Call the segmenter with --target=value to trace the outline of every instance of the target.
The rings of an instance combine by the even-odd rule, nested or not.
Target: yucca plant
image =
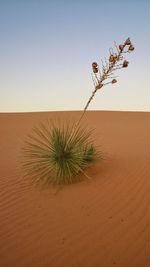
[[[42,123],[37,127],[33,129],[33,133],[29,135],[25,142],[25,146],[22,150],[23,159],[22,164],[26,175],[30,175],[35,181],[42,181],[57,185],[60,184],[68,184],[73,183],[80,180],[79,174],[82,173],[87,177],[89,176],[85,174],[84,169],[91,161],[98,157],[98,153],[93,144],[92,135],[92,130],[85,130],[85,128],[75,124],[61,124],[59,123],[53,124],[52,121],[47,121],[47,123]]]
[[[101,71],[97,62],[92,62],[94,90],[89,98],[77,123],[70,124],[66,123],[54,124],[51,122],[46,123],[48,124],[41,123],[38,127],[33,129],[33,133],[29,136],[25,143],[25,146],[22,150],[22,165],[26,175],[30,175],[35,181],[46,181],[52,184],[69,184],[80,180],[80,173],[81,173],[88,177],[84,170],[87,165],[100,155],[91,138],[92,131],[88,130],[81,126],[81,121],[84,115],[96,93],[99,90],[108,84],[115,84],[117,81],[114,72],[119,69],[128,67],[129,62],[124,58],[124,54],[134,51],[134,48],[129,37],[126,41],[118,46],[115,44],[115,51],[111,48],[109,51],[109,59],[104,62],[102,60],[102,67]]]

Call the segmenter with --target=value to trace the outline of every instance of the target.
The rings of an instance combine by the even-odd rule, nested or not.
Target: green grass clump
[[[31,177],[36,181],[43,181],[43,180],[52,184],[69,184],[74,183],[80,180],[80,172],[86,175],[83,169],[98,156],[98,152],[94,146],[91,138],[92,134],[92,130],[86,130],[78,125],[72,124],[62,124],[58,123],[54,124],[48,120],[48,123],[46,124],[41,123],[38,127],[34,128],[32,133],[25,142],[25,146],[22,151],[22,163],[25,174]]]

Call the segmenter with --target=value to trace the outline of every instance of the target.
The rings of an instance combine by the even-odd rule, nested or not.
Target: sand
[[[87,172],[93,180],[85,180],[79,183],[64,187],[57,192],[54,187],[41,188],[32,184],[29,179],[23,178],[18,161],[19,153],[27,134],[31,132],[31,128],[47,118],[75,119],[79,118],[80,112],[51,112],[12,114],[0,114],[0,239],[0,267],[110,267],[114,266],[123,267],[150,267],[150,261],[150,113],[138,112],[116,112],[88,111],[83,122],[94,128],[96,141],[100,146],[104,159],[96,162],[88,168]]]

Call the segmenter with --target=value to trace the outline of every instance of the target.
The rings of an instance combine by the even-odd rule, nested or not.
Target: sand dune
[[[51,112],[12,114],[0,114],[0,213],[0,267],[7,267],[86,267],[150,267],[150,261],[150,113],[130,112],[113,112],[91,111],[86,113],[84,122],[95,129],[95,135],[96,141],[99,145],[105,159],[96,162],[88,168],[87,172],[94,179],[63,187],[56,195],[56,189],[52,187],[44,188],[35,187],[29,180],[23,178],[18,161],[18,157],[26,135],[30,132],[31,128],[47,118],[78,119],[80,112]]]

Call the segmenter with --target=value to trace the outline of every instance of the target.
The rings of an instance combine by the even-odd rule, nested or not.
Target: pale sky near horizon
[[[119,44],[123,42],[127,37],[130,37],[135,47],[135,51],[127,56],[127,60],[129,60],[129,67],[118,72],[118,84],[105,86],[103,90],[99,91],[90,105],[89,110],[105,110],[150,111],[150,77],[149,73],[150,67],[150,1],[146,0],[128,0],[124,1],[114,0],[39,0],[0,0],[0,112],[22,112],[39,111],[72,110],[82,110],[93,90],[93,84],[91,76],[91,64],[94,60],[101,64],[101,60],[109,55],[109,49],[113,44],[114,40]]]

